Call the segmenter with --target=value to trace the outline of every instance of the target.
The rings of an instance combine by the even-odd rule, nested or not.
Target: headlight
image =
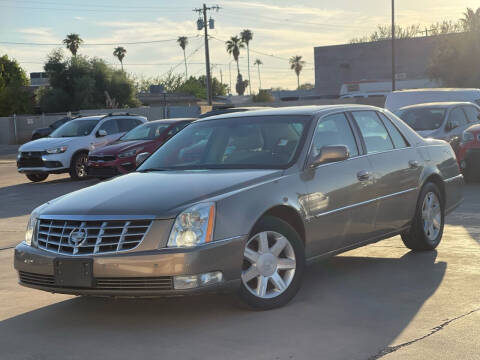
[[[118,157],[121,158],[131,157],[136,155],[138,151],[139,153],[141,149],[133,149],[119,154]]]
[[[195,205],[179,214],[176,219],[170,234],[167,246],[170,247],[192,247],[213,241],[213,230],[215,218],[215,204],[211,202]]]
[[[474,137],[473,133],[466,131],[464,133],[463,131],[462,137],[462,141],[463,143],[467,143],[467,142],[475,140],[474,139]]]
[[[60,147],[48,149],[46,151],[47,154],[53,154],[64,153],[67,149],[69,147],[65,146],[62,146]]]
[[[37,223],[40,212],[44,207],[48,205],[48,203],[46,203],[34,209],[31,214],[27,226],[25,236],[25,243],[30,246],[34,243],[35,239]]]

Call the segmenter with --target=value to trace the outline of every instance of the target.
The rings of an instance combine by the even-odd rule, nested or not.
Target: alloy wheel
[[[274,298],[278,296],[288,289],[292,281],[295,274],[296,266],[295,252],[290,242],[282,235],[273,231],[264,231],[255,235],[249,239],[245,247],[244,254],[244,263],[241,277],[243,285],[255,296],[264,299]]]
[[[438,198],[434,192],[428,192],[425,197],[423,202],[422,209],[423,230],[428,239],[434,242],[440,231],[442,223],[441,209],[440,202]]]
[[[75,164],[75,168],[77,176],[81,179],[86,177],[87,175],[87,171],[86,167],[87,161],[87,156],[86,154],[82,154],[80,155],[79,155]]]

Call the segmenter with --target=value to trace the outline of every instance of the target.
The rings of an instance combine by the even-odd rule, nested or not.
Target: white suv
[[[82,117],[70,121],[53,131],[48,137],[28,142],[20,147],[17,157],[17,168],[20,173],[24,173],[31,181],[37,182],[45,180],[49,174],[69,173],[72,179],[83,179],[87,177],[86,166],[89,151],[106,145],[115,141],[128,131],[147,121],[146,117],[124,113]]]

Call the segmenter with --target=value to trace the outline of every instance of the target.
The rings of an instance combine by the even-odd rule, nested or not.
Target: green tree
[[[182,49],[183,51],[185,67],[185,80],[188,79],[188,72],[186,55],[185,51],[188,44],[188,38],[185,36],[180,36],[179,38],[178,36],[177,42]]]
[[[301,88],[300,87],[300,84],[299,77],[304,65],[307,63],[303,60],[302,61],[302,56],[296,55],[294,56],[293,56],[289,59],[290,69],[294,70],[295,73],[297,77],[297,89]]]
[[[75,57],[80,46],[83,42],[84,41],[80,38],[79,34],[72,33],[67,35],[67,36],[63,41],[63,45],[64,43],[66,47],[72,54]]]
[[[261,83],[260,69],[260,65],[263,65],[263,62],[259,59],[257,58],[254,63],[254,65],[256,65],[258,69],[259,88],[259,93],[261,89],[262,88]]]
[[[446,37],[442,38],[437,48],[427,72],[430,77],[439,81],[445,86],[450,87],[472,87],[476,88],[480,87],[480,72],[474,71],[478,66],[478,59],[480,56],[480,43],[478,39],[480,35],[480,21],[479,23],[480,8],[475,11],[471,9],[467,9],[461,21],[466,32],[461,33],[454,36]]]
[[[126,55],[127,51],[124,47],[119,46],[115,48],[113,54],[116,58],[117,57],[121,64],[121,68],[123,72],[123,60]]]
[[[192,76],[187,80],[174,92],[177,93],[189,94],[194,96],[198,98],[205,99],[207,98],[206,81],[206,77],[207,76],[203,75],[198,77],[194,77]],[[225,95],[227,94],[228,85],[220,83],[217,78],[213,77],[212,80],[212,91],[213,97]]]
[[[83,109],[102,108],[107,106],[108,96],[122,107],[134,107],[140,104],[135,95],[136,94],[134,81],[123,70],[116,70],[111,66],[107,65],[103,60],[96,58],[88,58],[81,55],[66,59],[60,50],[55,50],[49,55],[44,68],[49,77],[50,87],[37,92],[38,101],[41,109],[46,112],[73,111]]]
[[[28,80],[25,72],[14,59],[9,59],[7,55],[3,55],[0,59],[0,116],[9,116],[13,114],[28,113],[32,111],[32,95],[28,90],[29,81]]]
[[[253,38],[253,33],[252,31],[248,29],[244,29],[240,34],[241,39],[244,44],[246,44],[247,48],[247,59],[248,65],[247,69],[248,73],[249,89],[249,93],[251,97],[252,94],[251,89],[251,85],[250,66],[249,47],[249,43]]]
[[[244,48],[244,45],[241,39],[237,36],[232,36],[226,43],[226,49],[228,54],[232,55],[237,65],[237,74],[240,75],[239,63],[240,49]]]

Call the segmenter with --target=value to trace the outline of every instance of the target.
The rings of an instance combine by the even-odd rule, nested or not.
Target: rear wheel
[[[45,180],[48,176],[48,174],[27,174],[26,176],[30,181],[35,182],[40,182]]]
[[[443,234],[444,224],[444,202],[437,186],[432,183],[427,183],[422,189],[417,206],[415,217],[413,220],[410,230],[402,235],[402,239],[406,247],[412,250],[419,251],[433,250],[437,247],[441,240]]]
[[[88,153],[84,152],[83,152],[76,154],[72,159],[69,172],[71,178],[75,180],[82,180],[87,178],[88,176],[87,171],[87,167]]]
[[[305,266],[305,257],[303,243],[297,232],[287,223],[275,217],[265,217],[256,225],[244,249],[244,258],[241,277],[241,285],[239,293],[241,300],[253,308],[264,310],[271,309],[282,306],[289,302],[299,290]]]

